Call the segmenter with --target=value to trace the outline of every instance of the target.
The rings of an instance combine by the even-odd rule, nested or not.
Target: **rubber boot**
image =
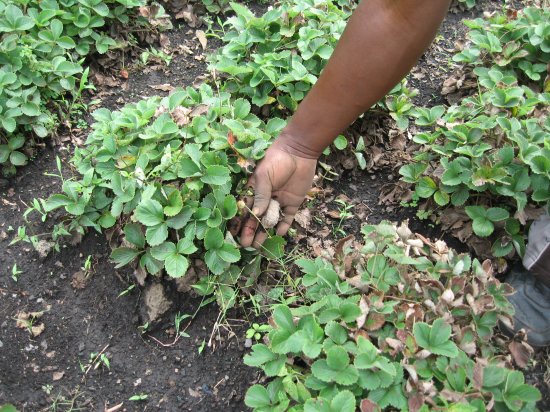
[[[509,299],[515,309],[513,329],[501,324],[501,329],[511,335],[522,329],[527,333],[527,342],[533,346],[542,347],[550,344],[550,216],[543,216],[532,224],[529,234],[527,247],[523,262],[523,267],[514,267],[506,280],[516,291]]]

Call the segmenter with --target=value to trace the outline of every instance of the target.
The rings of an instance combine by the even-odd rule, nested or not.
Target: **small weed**
[[[145,334],[148,330],[149,326],[149,322],[147,322],[142,325],[138,326],[138,331],[139,329],[141,334]]]
[[[172,56],[165,53],[161,50],[156,49],[150,46],[150,49],[142,52],[140,56],[140,61],[143,66],[147,65],[150,61],[159,62],[169,66],[172,60]]]
[[[86,375],[90,370],[96,370],[102,368],[110,369],[110,360],[105,352],[109,345],[107,345],[99,352],[94,352],[90,353],[88,361],[85,365],[80,362],[80,368],[82,372]]]
[[[148,395],[144,393],[142,393],[134,395],[129,398],[129,401],[144,401],[148,399]]]
[[[339,214],[339,221],[337,227],[333,229],[333,233],[337,236],[339,235],[344,237],[348,234],[342,229],[342,225],[345,220],[353,217],[353,213],[351,211],[355,206],[351,204],[342,199],[336,199],[335,201],[339,206],[338,210]]]
[[[194,316],[187,314],[181,314],[179,311],[175,316],[174,323],[177,337],[189,337],[190,335],[185,332],[185,328],[182,328],[181,323],[181,322],[186,319],[191,318]]]
[[[257,323],[253,323],[251,327],[246,331],[246,338],[249,339],[254,339],[255,341],[259,341],[265,333],[267,333],[271,330],[271,326],[267,324],[263,324],[261,325]]]
[[[9,244],[11,246],[21,241],[28,243],[30,243],[34,245],[38,243],[38,236],[29,236],[26,231],[26,227],[24,226],[20,226],[17,230],[17,234],[12,240]],[[13,232],[13,227],[12,230]]]
[[[11,275],[12,279],[16,282],[18,281],[19,277],[23,272],[22,271],[18,269],[17,264],[14,264],[11,271]]]
[[[53,389],[53,386],[50,384],[46,384],[41,387],[42,391],[48,395],[50,395]]]
[[[92,255],[88,255],[84,263],[83,268],[87,278],[90,275],[93,269],[92,264]]]
[[[77,406],[78,399],[85,394],[79,390],[79,387],[74,390],[65,395],[59,392],[52,401],[52,403],[49,408],[49,412],[77,412],[87,410]],[[53,387],[50,385],[46,385],[41,388],[46,389],[52,391]]]
[[[134,284],[133,284],[129,286],[124,290],[118,294],[117,298],[124,296],[128,294],[134,289],[135,289],[136,285]]]
[[[201,344],[198,349],[198,353],[201,354],[204,350],[206,346],[206,341],[207,340],[203,339]]]

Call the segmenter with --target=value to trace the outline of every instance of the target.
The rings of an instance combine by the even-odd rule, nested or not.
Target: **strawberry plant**
[[[280,109],[294,111],[297,106],[314,84],[331,55],[351,13],[352,5],[345,7],[333,1],[309,0],[284,1],[280,6],[269,10],[258,18],[245,6],[231,2],[231,7],[235,14],[224,23],[222,40],[224,44],[210,59],[210,67],[226,76],[223,89],[233,95],[246,97],[257,106],[272,105]],[[407,89],[405,81],[395,87],[379,105],[390,113],[401,129],[406,128],[413,108],[410,100],[416,91]]]
[[[93,52],[104,53],[117,42],[102,31],[107,22],[129,23],[131,10],[145,2],[141,0],[107,0],[87,1],[68,0],[61,3],[51,0],[16,2],[0,0],[0,148],[0,162],[4,174],[13,174],[16,167],[26,163],[27,157],[21,149],[25,140],[46,137],[56,124],[56,111],[52,105],[68,96],[77,96],[78,80],[83,74],[83,58]]]
[[[119,112],[100,109],[93,113],[95,123],[84,147],[76,149],[72,162],[82,178],[63,181],[63,192],[41,201],[45,213],[63,207],[68,217],[57,225],[56,233],[84,232],[87,227],[97,230],[119,228],[123,246],[113,249],[112,256],[118,267],[135,262],[148,273],[158,275],[165,272],[172,277],[184,277],[190,265],[190,256],[203,258],[209,272],[214,278],[205,277],[197,288],[204,293],[211,293],[214,279],[223,278],[223,285],[233,285],[241,272],[230,266],[241,259],[241,252],[227,228],[230,220],[241,213],[236,196],[246,193],[247,167],[262,157],[270,142],[286,123],[275,117],[265,123],[249,111],[252,105],[245,99],[230,100],[229,93],[217,93],[204,83],[199,89],[180,89],[163,99],[156,97],[125,106]]]
[[[245,6],[235,3],[230,4],[236,15],[228,19],[224,24],[225,34],[222,39],[225,44],[211,59],[211,67],[220,73],[226,73],[229,77],[225,83],[225,90],[232,93],[238,93],[251,99],[252,103],[261,106],[277,101],[280,105],[293,111],[314,83],[332,52],[345,26],[349,13],[342,11],[331,2],[322,2],[315,0],[300,0],[292,3],[287,2],[278,7],[268,11],[262,17],[257,17]]]
[[[400,410],[425,411],[437,409],[474,411],[497,410],[533,410],[541,395],[537,389],[525,383],[522,373],[514,370],[503,355],[507,350],[494,338],[497,319],[508,320],[514,311],[506,298],[511,289],[494,278],[490,263],[473,260],[470,256],[457,254],[440,241],[435,243],[415,235],[405,226],[396,227],[387,222],[362,228],[365,238],[363,242],[348,241],[332,259],[300,259],[296,262],[303,272],[302,285],[305,290],[305,301],[293,307],[279,305],[274,308],[270,320],[272,329],[262,343],[255,344],[244,360],[247,365],[260,368],[271,381],[266,385],[253,385],[247,392],[245,403],[256,411],[311,411]],[[390,274],[386,283],[380,282],[379,269]]]
[[[471,46],[454,56],[454,61],[470,63],[479,83],[479,92],[446,109],[442,106],[426,109],[414,109],[417,125],[435,129],[417,134],[412,140],[424,148],[415,157],[415,163],[403,166],[400,170],[402,180],[415,185],[415,197],[422,199],[433,199],[434,207],[463,209],[472,222],[473,234],[480,238],[493,237],[492,254],[499,257],[517,253],[522,256],[525,247],[522,230],[527,221],[525,211],[528,205],[549,206],[550,198],[550,124],[544,114],[550,98],[542,73],[534,71],[545,69],[550,59],[550,27],[548,10],[528,8],[508,15],[497,14],[486,20],[469,21]]]

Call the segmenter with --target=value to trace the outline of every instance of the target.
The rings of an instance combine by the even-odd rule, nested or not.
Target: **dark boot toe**
[[[509,300],[514,307],[515,311],[513,329],[501,323],[501,329],[509,334],[516,334],[520,329],[524,329],[527,334],[527,340],[533,346],[546,346],[550,344],[550,287],[537,280],[536,276],[523,269],[514,268],[506,280],[515,290],[515,293],[509,297]]]

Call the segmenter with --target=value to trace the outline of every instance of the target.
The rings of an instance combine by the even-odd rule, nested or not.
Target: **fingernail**
[[[252,214],[256,215],[259,214],[259,209],[257,208],[253,208],[252,210]]]

